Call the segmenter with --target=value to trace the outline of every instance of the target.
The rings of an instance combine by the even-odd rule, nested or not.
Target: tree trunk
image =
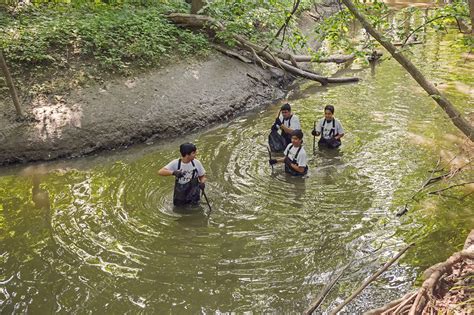
[[[471,22],[471,34],[474,35],[474,0],[468,0],[470,14]]]
[[[191,5],[191,14],[197,14],[199,10],[201,10],[203,8],[204,4],[204,0],[192,0]]]
[[[3,52],[0,48],[0,67],[5,76],[6,82],[9,88],[12,99],[16,110],[17,116],[22,117],[23,117],[23,114],[15,87],[11,76],[4,57]]]
[[[379,33],[359,11],[352,2],[351,0],[342,0],[342,1],[353,15],[359,20],[368,33],[380,43],[410,74],[418,83],[438,104],[447,114],[456,127],[460,129],[470,140],[474,142],[474,128],[461,114],[446,97],[444,97],[432,83],[428,81],[412,62],[396,49],[396,47]],[[470,0],[471,3],[474,0]]]

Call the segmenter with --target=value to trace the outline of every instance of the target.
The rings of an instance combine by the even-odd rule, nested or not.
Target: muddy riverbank
[[[66,96],[35,99],[26,109],[29,116],[35,118],[33,122],[15,122],[9,99],[0,102],[1,111],[6,114],[0,116],[0,165],[15,163],[79,156],[102,150],[123,147],[136,143],[178,137],[187,132],[205,128],[215,123],[225,121],[241,113],[273,102],[284,97],[284,88],[291,82],[281,71],[265,71],[252,64],[248,64],[214,53],[203,61],[184,61],[156,71],[133,78],[110,81],[101,86],[97,85],[72,91]]]

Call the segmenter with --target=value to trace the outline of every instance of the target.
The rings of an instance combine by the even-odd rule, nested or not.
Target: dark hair
[[[286,103],[282,105],[280,109],[281,111],[288,110],[286,111],[291,111],[291,105],[288,103]]]
[[[328,110],[331,111],[332,114],[334,114],[334,110],[335,112],[334,106],[330,105],[326,105],[328,106],[325,106],[324,111]]]
[[[303,134],[302,130],[298,129],[297,129],[293,131],[291,135],[296,137],[301,140],[303,139]]]
[[[196,151],[197,149],[195,145],[191,143],[184,143],[180,145],[180,152],[182,156],[183,157],[184,157],[189,154]]]

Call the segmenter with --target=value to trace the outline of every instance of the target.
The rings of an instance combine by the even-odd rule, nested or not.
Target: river
[[[193,313],[297,313],[303,311],[336,271],[351,262],[349,268],[327,298],[322,310],[333,307],[409,242],[416,241],[416,246],[362,293],[346,310],[353,314],[381,305],[409,291],[425,268],[448,257],[461,247],[468,230],[473,227],[473,196],[454,198],[429,197],[411,205],[407,214],[399,218],[395,215],[434,168],[440,152],[446,156],[456,155],[459,145],[459,133],[441,110],[393,59],[385,59],[373,72],[365,64],[355,63],[349,71],[362,78],[360,83],[323,87],[308,81],[290,94],[290,101],[304,128],[306,149],[310,157],[308,177],[304,179],[287,177],[281,167],[270,168],[265,146],[270,126],[278,110],[278,103],[214,128],[164,143],[138,145],[125,150],[76,159],[8,167],[0,170],[0,313],[48,313]],[[464,115],[473,109],[474,64],[455,43],[456,32],[428,36],[425,44],[412,47],[414,61],[430,79],[437,83]],[[205,166],[209,178],[207,193],[213,208],[209,218],[205,204],[192,213],[176,213],[171,204],[173,179],[158,177],[156,172],[170,160],[179,156],[178,145],[186,140],[198,145],[198,157]],[[311,127],[327,104],[335,104],[337,116],[347,132],[340,151],[312,151]]]

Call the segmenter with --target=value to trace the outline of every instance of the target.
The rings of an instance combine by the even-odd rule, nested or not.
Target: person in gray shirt
[[[334,114],[335,108],[331,105],[327,105],[324,109],[324,115],[325,117],[318,121],[316,128],[312,130],[312,136],[321,136],[320,141],[319,139],[318,144],[320,147],[335,148],[339,147],[341,144],[341,139],[344,135],[344,130],[341,123],[335,119]]]

